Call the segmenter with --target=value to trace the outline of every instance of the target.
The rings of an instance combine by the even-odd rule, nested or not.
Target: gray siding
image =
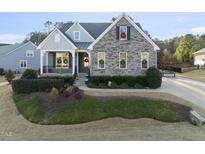
[[[78,42],[92,42],[93,41],[89,35],[84,31],[83,32],[82,28],[77,25],[75,25],[69,29],[66,33],[73,41]],[[74,35],[73,32],[75,31],[80,31],[80,40],[79,41],[75,41],[74,39]]]
[[[149,52],[149,66],[157,66],[157,53],[154,49],[152,45],[130,24],[125,18],[122,18],[109,32],[94,45],[93,49],[91,56],[92,61],[91,68],[91,75],[129,75],[133,76],[140,75],[144,74],[144,71],[141,70],[141,52]],[[126,25],[130,27],[130,40],[117,40],[116,37],[116,26],[120,26],[121,25]],[[102,51],[106,53],[105,64],[105,69],[98,69],[97,63],[98,65],[97,58],[98,60],[97,53],[101,51]],[[119,52],[127,52],[127,69],[120,69],[119,66]]]
[[[49,50],[47,51],[52,50],[57,50],[55,51],[60,50],[73,50],[73,48],[72,44],[67,41],[66,38],[63,37],[61,33],[60,33],[56,30],[55,32],[51,34],[52,35],[48,37],[50,37],[43,45],[42,47],[41,45],[41,50]],[[55,42],[55,35],[56,33],[60,34],[60,42]]]
[[[40,51],[36,49],[36,47],[31,43],[29,43],[16,50],[10,54],[3,57],[0,57],[0,68],[4,68],[6,70],[10,69],[14,71],[18,70],[18,71],[22,72],[26,69],[20,68],[19,63],[20,60],[27,60],[27,67],[32,69],[37,70],[40,68]],[[29,50],[33,50],[34,52],[34,57],[27,57],[26,55],[26,51]]]

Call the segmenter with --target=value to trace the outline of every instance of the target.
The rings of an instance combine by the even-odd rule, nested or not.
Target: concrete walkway
[[[205,109],[205,82],[196,81],[191,79],[181,77],[178,77],[174,78],[163,78],[162,84],[161,88],[155,89],[96,89],[84,87],[80,87],[80,89],[82,89],[88,92],[90,93],[88,94],[97,93],[107,95],[111,94],[109,93],[113,93],[116,95],[129,95],[129,93],[154,93],[168,93],[179,97],[191,102],[196,105],[204,109]]]
[[[0,82],[0,87],[8,84],[8,82]]]

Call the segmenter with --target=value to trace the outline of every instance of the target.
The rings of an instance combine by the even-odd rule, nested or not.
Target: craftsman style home
[[[146,69],[153,66],[157,68],[157,52],[159,48],[152,40],[151,38],[147,36],[139,24],[134,22],[127,14],[123,13],[116,18],[112,23],[88,23],[68,22],[59,28],[55,28],[43,42],[38,47],[40,50],[40,71],[42,75],[52,75],[61,74],[72,75],[75,73],[90,73],[91,76],[116,75],[125,75],[134,76],[143,74]]]

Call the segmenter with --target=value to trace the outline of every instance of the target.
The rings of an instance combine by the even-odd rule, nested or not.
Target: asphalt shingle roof
[[[92,42],[75,42],[74,45],[79,49],[87,49],[91,43]]]
[[[107,29],[112,23],[79,23],[91,36],[95,39]],[[60,29],[66,36],[65,32],[73,25],[73,22],[70,22],[63,24]],[[135,24],[139,27],[139,28],[143,30],[140,24],[138,23]],[[69,39],[71,40],[70,37]]]
[[[23,45],[24,44],[14,44],[12,45],[0,46],[0,56],[4,55],[19,47]]]

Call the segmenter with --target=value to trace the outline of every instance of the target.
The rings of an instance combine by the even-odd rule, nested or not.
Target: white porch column
[[[77,73],[79,73],[79,52],[77,52]]]
[[[72,73],[74,76],[75,70],[75,49],[72,54]]]
[[[48,73],[48,52],[46,52],[46,73]]]
[[[41,49],[40,51],[40,74],[43,74],[43,55],[44,53]]]

